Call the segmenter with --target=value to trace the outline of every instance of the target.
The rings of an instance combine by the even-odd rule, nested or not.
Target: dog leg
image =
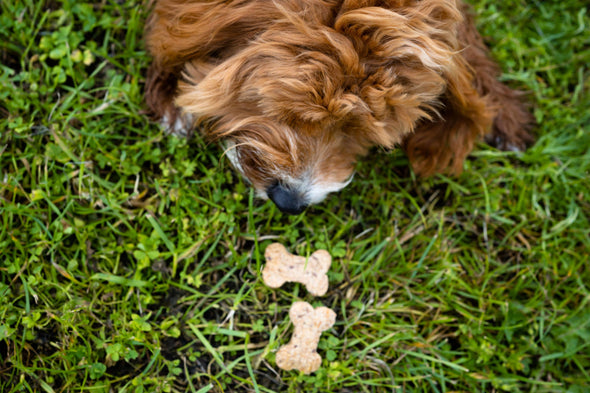
[[[192,120],[192,116],[186,114],[182,114],[179,109],[174,104],[177,87],[177,73],[164,70],[157,66],[155,62],[150,65],[147,75],[145,89],[145,97],[150,115],[161,122],[162,126],[167,132],[172,133],[178,136],[190,136],[193,128]]]
[[[501,150],[518,151],[524,150],[533,143],[534,139],[530,131],[535,122],[534,118],[528,110],[523,101],[523,93],[511,89],[497,79],[501,72],[500,68],[490,57],[490,53],[477,29],[473,18],[467,5],[463,5],[464,22],[459,26],[458,37],[461,44],[464,48],[462,54],[475,74],[474,81],[475,87],[481,95],[486,97],[490,106],[495,112],[493,127],[485,137],[487,143]]]
[[[467,64],[463,58],[457,56],[454,60],[453,67],[445,76],[447,83],[447,88],[441,99],[441,107],[432,120],[422,120],[416,127],[414,131],[405,138],[402,145],[408,156],[414,171],[421,176],[428,176],[436,173],[449,172],[457,175],[462,171],[464,159],[472,150],[476,142],[484,136],[492,127],[494,113],[491,109],[486,98],[481,96],[473,84],[473,76]]]
[[[459,25],[458,36],[462,50],[455,60],[453,69],[444,75],[447,80],[447,90],[442,99],[443,106],[438,117],[431,121],[424,121],[418,124],[414,132],[405,138],[403,145],[415,172],[420,175],[426,176],[439,172],[459,173],[462,169],[464,159],[479,139],[485,137],[486,142],[502,150],[522,151],[534,141],[529,131],[534,123],[534,119],[521,99],[523,94],[510,88],[498,81],[499,67],[489,56],[489,52],[475,26],[473,19],[468,12],[467,6],[463,5],[464,22]]]
[[[472,95],[471,108],[462,108],[452,104],[452,100],[447,100],[444,107],[440,112],[441,118],[434,121],[426,121],[418,125],[414,132],[407,136],[402,145],[416,174],[420,176],[429,176],[436,173],[445,173],[458,174],[462,171],[465,158],[472,150],[475,144],[482,136],[485,130],[491,126],[491,116],[486,110],[482,99],[476,95]]]

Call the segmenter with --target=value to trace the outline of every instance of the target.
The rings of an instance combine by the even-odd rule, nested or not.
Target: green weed
[[[471,155],[461,176],[415,180],[402,153],[381,154],[360,163],[352,186],[298,217],[285,217],[273,205],[256,200],[248,186],[230,169],[219,148],[194,137],[191,141],[167,135],[145,117],[142,92],[148,60],[141,37],[150,2],[2,1],[0,23],[0,386],[2,392],[65,391],[120,392],[391,392],[430,391],[585,392],[590,390],[590,275],[588,260],[590,253],[590,71],[590,22],[585,1],[539,2],[474,0],[479,26],[504,70],[503,80],[529,92],[538,125],[536,144],[525,153],[505,153],[482,145]],[[273,360],[277,349],[290,339],[289,306],[300,299],[332,308],[338,315],[336,325],[322,336],[319,349],[324,363],[312,376],[278,370]],[[276,240],[302,256],[324,247],[333,255],[328,296],[317,300],[294,283],[272,291],[260,281],[264,248]]]

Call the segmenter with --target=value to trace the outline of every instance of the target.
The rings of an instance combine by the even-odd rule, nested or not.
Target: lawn
[[[360,162],[350,187],[297,217],[284,216],[272,204],[255,199],[252,190],[232,170],[218,147],[197,138],[187,140],[167,135],[146,117],[142,94],[148,60],[141,36],[150,3],[126,0],[89,3],[82,1],[2,0],[0,26],[0,391],[5,392],[516,392],[590,392],[590,20],[587,1],[473,0],[480,28],[502,67],[505,82],[527,91],[538,123],[536,144],[525,153],[503,153],[483,144],[471,155],[461,176],[418,179],[409,171],[403,152],[379,152]],[[288,317],[289,306],[299,299],[331,308],[337,315],[336,324],[320,338],[321,369],[310,375],[277,369],[274,359],[278,348],[288,342],[294,329]],[[333,255],[328,295],[316,299],[297,283],[270,290],[261,280],[265,247],[276,240],[302,256],[324,247]]]

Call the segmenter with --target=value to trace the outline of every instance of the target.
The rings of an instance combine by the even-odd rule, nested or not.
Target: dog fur
[[[356,159],[374,146],[391,149],[399,145],[405,150],[415,172],[424,176],[439,172],[459,173],[465,158],[482,137],[502,150],[522,150],[533,141],[529,131],[534,121],[517,93],[498,81],[499,68],[491,58],[465,3],[450,0],[158,0],[146,26],[147,47],[153,58],[147,77],[146,98],[149,110],[172,131],[183,132],[198,128],[211,140],[223,141],[232,164],[248,179],[262,197],[269,197],[269,190],[278,184],[300,200],[302,206],[321,201],[330,192],[341,190],[350,180]]]

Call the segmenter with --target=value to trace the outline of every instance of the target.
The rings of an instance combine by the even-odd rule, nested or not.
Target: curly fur
[[[146,32],[147,46],[154,59],[147,76],[146,100],[154,116],[165,119],[170,129],[179,124],[200,129],[211,139],[225,141],[234,164],[264,197],[269,185],[279,182],[299,191],[307,203],[314,203],[348,183],[356,159],[374,145],[390,149],[398,145],[404,148],[415,171],[422,176],[445,171],[457,173],[476,142],[483,137],[504,149],[524,149],[532,140],[528,131],[533,120],[520,100],[519,94],[497,81],[498,66],[491,60],[466,6],[459,0],[158,0],[148,21]]]

